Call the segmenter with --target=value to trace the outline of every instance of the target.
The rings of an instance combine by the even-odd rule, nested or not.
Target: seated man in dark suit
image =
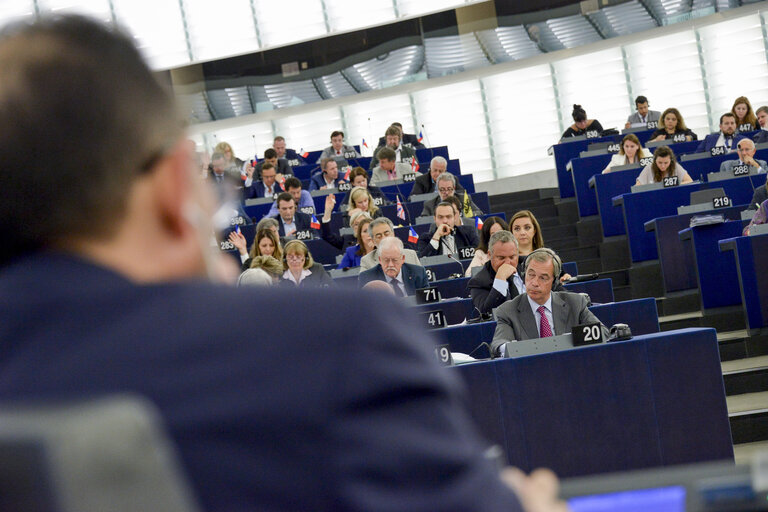
[[[755,112],[757,119],[759,130],[759,132],[753,137],[753,141],[757,144],[768,142],[768,106],[760,106]]]
[[[284,187],[286,192],[290,193],[297,205],[297,208],[300,212],[302,208],[314,208],[314,202],[310,194],[307,190],[303,190],[301,181],[295,177],[290,177],[284,181]],[[279,213],[277,200],[275,200],[266,216],[267,217],[275,217]]]
[[[414,134],[405,134],[403,131],[403,127],[401,123],[397,122],[394,122],[390,125],[399,129],[402,135],[402,144],[417,149],[425,149],[425,145],[419,141],[419,137]],[[379,141],[377,146],[382,146],[386,145],[386,137],[380,137]]]
[[[252,178],[255,171],[251,166],[246,168],[247,178],[244,184],[243,199],[262,198],[274,198],[283,191],[282,187],[276,181],[277,174],[274,165],[266,161],[261,168],[261,181],[254,182]]]
[[[257,179],[262,179],[261,173],[263,166],[267,163],[271,164],[275,169],[278,175],[278,179],[280,179],[285,175],[292,175],[292,170],[287,160],[278,158],[277,153],[274,148],[268,148],[264,153],[264,158],[256,164],[254,173]]]
[[[551,249],[541,248],[529,254],[526,260],[525,282],[526,292],[503,304],[495,309],[497,324],[491,348],[493,354],[498,353],[498,349],[506,342],[548,337],[569,333],[574,326],[600,322],[588,308],[588,299],[582,295],[568,292],[555,292],[551,290],[561,271],[561,261]],[[609,331],[600,323],[604,339],[608,339]]]
[[[439,203],[445,201],[448,197],[455,196],[464,204],[466,191],[457,193],[457,182],[456,178],[453,174],[445,172],[439,175],[437,179],[437,186],[438,196],[424,202],[421,216],[427,216],[434,215],[436,207]],[[476,216],[483,215],[482,210],[472,201],[470,196],[470,206],[472,210],[472,216]]]
[[[428,287],[429,281],[424,267],[405,263],[405,259],[403,242],[398,237],[387,237],[382,239],[378,246],[379,265],[360,273],[358,277],[358,283],[360,287],[374,280],[386,281],[392,287],[396,296],[414,295],[417,289]]]
[[[272,147],[275,151],[278,159],[282,159],[286,161],[289,168],[291,168],[290,172],[292,173],[292,168],[306,163],[303,157],[297,153],[294,149],[287,148],[285,138],[281,136],[275,136]]]
[[[401,133],[400,129],[394,126],[390,126],[385,133],[386,144],[378,146],[375,150],[369,168],[373,169],[378,166],[379,159],[377,155],[380,149],[387,147],[395,151],[395,162],[406,163],[413,167],[412,160],[416,159],[415,151],[412,147],[401,144]]]
[[[311,216],[297,211],[296,203],[292,195],[287,192],[283,192],[277,196],[278,209],[279,214],[275,217],[279,224],[278,229],[280,237],[284,237],[297,236],[298,233],[303,233],[302,237],[305,237],[308,232],[312,238],[319,236],[319,230],[311,227]]]
[[[754,157],[756,151],[755,144],[751,139],[743,138],[737,142],[738,159],[734,160],[726,160],[721,163],[720,171],[732,171],[735,166],[746,165],[753,168],[754,172],[765,173],[768,169],[768,164],[763,160],[755,160]]]
[[[23,123],[4,123],[0,146],[0,235],[0,290],[6,299],[0,305],[0,336],[6,348],[0,361],[0,403],[57,405],[113,395],[138,394],[154,405],[192,488],[190,510],[231,511],[389,510],[414,512],[459,510],[520,512],[523,505],[545,498],[557,508],[555,479],[540,473],[528,478],[508,470],[502,472],[482,454],[487,446],[467,413],[458,376],[439,367],[428,335],[398,303],[380,294],[333,290],[261,291],[205,282],[210,279],[233,281],[231,262],[210,249],[211,197],[194,168],[194,144],[187,140],[173,95],[144,64],[131,36],[88,19],[56,16],[4,30],[0,38],[0,69],[14,71],[0,74],[0,113],[24,112]],[[83,154],[88,154],[88,172],[100,179],[82,180]],[[124,474],[109,474],[109,484],[124,489]],[[38,158],[40,140],[46,143],[46,159]],[[56,161],[57,180],[50,179],[50,161]],[[254,326],[253,317],[276,319]],[[41,220],[33,213],[43,210],[50,214]]]
[[[490,314],[494,308],[511,299],[525,292],[525,283],[517,271],[518,261],[518,242],[511,232],[503,230],[493,234],[490,239],[488,245],[489,260],[476,275],[471,278],[467,285],[476,311],[483,315]]]
[[[417,177],[411,192],[411,196],[420,194],[424,194],[436,191],[436,182],[439,176],[447,171],[447,167],[448,163],[444,157],[438,155],[431,160],[428,172]],[[457,181],[455,186],[456,192],[463,192],[464,188]]]
[[[417,247],[417,252],[419,257],[431,256],[443,254],[449,254],[454,256],[463,248],[475,248],[479,242],[476,228],[461,225],[461,219],[455,217],[453,204],[445,202],[437,205],[436,211],[434,216],[436,228],[419,236]]]
[[[314,175],[311,179],[309,189],[311,191],[318,190],[322,190],[330,188],[337,188],[340,183],[346,182],[343,177],[339,175],[338,164],[336,161],[331,158],[326,158],[321,160],[321,172]]]
[[[700,143],[695,152],[710,152],[712,148],[721,146],[725,147],[727,152],[734,151],[739,140],[745,136],[736,134],[737,127],[734,114],[729,112],[724,114],[720,118],[720,131],[706,136]]]

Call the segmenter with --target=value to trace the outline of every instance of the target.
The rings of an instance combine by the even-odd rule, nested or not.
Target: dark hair
[[[272,148],[267,148],[264,153],[264,157],[265,159],[269,159],[276,158],[277,156],[276,150]]]
[[[279,203],[282,201],[289,201],[293,202],[294,200],[293,196],[289,193],[287,192],[281,192],[277,197],[276,202],[279,208]]]
[[[586,121],[587,117],[585,110],[583,109],[581,105],[574,104],[573,106],[572,117],[575,122]]]
[[[659,129],[665,130],[664,121],[667,115],[671,113],[676,117],[677,121],[675,129],[676,132],[681,131],[688,131],[682,116],[678,109],[674,108],[668,108],[664,110],[660,118],[661,128]]]
[[[182,123],[175,109],[172,93],[158,82],[134,46],[133,38],[117,29],[80,16],[58,16],[38,19],[33,25],[22,23],[4,28],[0,43],[0,118],[14,121],[0,123],[0,159],[2,163],[0,195],[0,265],[24,254],[75,237],[106,239],[115,231],[126,211],[131,184],[140,175],[152,171],[160,159],[179,141],[182,134]],[[45,145],[45,158],[40,158],[40,144]]]
[[[359,246],[358,250],[354,253],[360,256],[364,256],[363,250],[364,246],[362,238],[362,233],[364,229],[367,233],[368,226],[372,221],[371,217],[366,217],[360,222],[355,230],[355,234],[357,242]]]
[[[727,113],[722,114],[720,118],[719,124],[722,124],[725,117],[730,117],[734,118],[735,121],[736,119],[736,115],[730,112],[725,112]]]
[[[455,195],[447,197],[447,198],[441,202],[445,203],[450,203],[455,206],[459,212],[460,216],[463,209],[463,205],[461,200]]]
[[[336,161],[332,158],[323,158],[320,163],[321,169],[323,171],[325,171],[327,166],[330,162],[334,162]]]
[[[286,192],[288,189],[295,188],[302,188],[302,185],[301,181],[297,178],[292,176],[292,177],[286,179],[284,183],[285,187]]]
[[[266,163],[263,163],[261,168],[262,174],[264,170],[271,169],[275,169],[275,167],[272,163],[268,162],[264,162]]]
[[[477,249],[481,250],[487,254],[488,252],[488,246],[491,236],[490,231],[493,226],[497,224],[501,226],[503,231],[508,231],[509,227],[504,219],[496,216],[487,218],[483,222],[483,226],[480,232],[480,241]]]
[[[360,176],[364,176],[368,181],[369,177],[367,171],[363,168],[358,166],[358,167],[353,168],[350,172],[349,178],[349,182],[353,184],[355,177]]]
[[[639,95],[641,96],[637,96],[635,100],[635,104],[636,106],[641,104],[648,103],[648,99],[643,95]]]
[[[380,160],[394,161],[396,158],[396,154],[394,150],[386,146],[385,146],[380,149],[376,152],[376,157]]]
[[[338,136],[344,137],[344,133],[341,131],[336,130],[331,133],[331,139]]]
[[[435,210],[435,214],[436,216],[436,212],[439,207],[450,207],[453,212],[453,208],[454,204],[448,201],[442,201],[436,205]]]
[[[661,182],[664,175],[657,165],[656,161],[658,157],[670,157],[670,165],[667,171],[667,176],[670,176],[674,174],[676,167],[676,161],[674,153],[668,146],[658,146],[654,152],[653,159],[651,166],[654,176],[654,182]]]

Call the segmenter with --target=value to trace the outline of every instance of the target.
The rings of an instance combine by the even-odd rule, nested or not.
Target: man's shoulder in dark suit
[[[768,130],[764,130],[762,129],[753,137],[753,141],[757,144],[761,143],[768,142]]]
[[[379,264],[367,270],[360,272],[358,276],[358,286],[362,287],[366,284],[371,281],[380,280],[384,280],[384,273],[380,265]]]
[[[473,509],[481,486],[486,493],[483,510],[520,510],[510,490],[503,487],[490,463],[482,460],[483,445],[466,414],[456,406],[462,388],[436,364],[430,347],[420,342],[421,329],[395,300],[379,295],[332,290],[278,290],[265,294],[255,289],[216,286],[199,281],[137,286],[109,270],[67,257],[47,255],[25,259],[0,271],[0,290],[13,292],[20,300],[4,305],[0,330],[13,343],[14,357],[3,359],[0,401],[77,400],[99,394],[136,393],[149,399],[158,409],[203,510],[331,510],[342,500],[350,510],[371,510],[380,505],[382,496],[411,510],[428,500],[434,508]],[[435,479],[443,476],[446,465],[457,467],[457,486],[446,494],[434,492]],[[332,472],[313,471],[318,452],[332,460],[354,460],[354,465]],[[256,311],[270,318],[294,314],[301,322],[263,322],[255,334],[252,322],[243,322]],[[46,303],[36,300],[49,275],[67,276],[46,289]],[[354,452],[361,444],[370,447],[365,458]],[[377,333],[362,344],[359,337],[361,332]],[[328,411],[352,411],[356,413],[327,416]],[[318,435],[318,418],[324,418],[323,435]],[[208,425],[225,425],[231,428],[199,428]],[[285,484],[301,477],[301,486]],[[24,328],[33,317],[34,329]],[[392,397],[393,386],[403,392]],[[391,465],[380,463],[395,456]],[[421,397],[415,408],[413,396]],[[347,311],[362,311],[349,317]]]
[[[421,266],[407,263],[404,263],[402,268],[403,280],[409,290],[409,294],[411,294],[417,289],[428,287],[429,283],[425,268]]]
[[[428,193],[434,191],[434,184],[431,177],[430,172],[426,172],[418,176],[415,181],[410,195],[423,194]]]

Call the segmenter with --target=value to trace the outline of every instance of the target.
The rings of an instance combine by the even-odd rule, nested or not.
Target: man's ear
[[[187,209],[190,201],[194,200],[197,186],[201,187],[203,183],[194,183],[191,168],[192,157],[188,141],[180,139],[158,164],[151,174],[154,201],[162,224],[170,235],[180,236],[190,227],[187,218]]]

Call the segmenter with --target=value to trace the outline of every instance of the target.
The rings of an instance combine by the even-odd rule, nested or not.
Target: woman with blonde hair
[[[612,156],[611,160],[602,172],[603,174],[611,172],[611,168],[628,164],[639,163],[641,158],[653,156],[646,148],[643,148],[637,136],[633,134],[627,134],[622,140],[620,146],[619,153]]]
[[[731,112],[736,117],[737,132],[747,132],[755,130],[758,126],[757,118],[749,101],[744,95],[735,99]]]
[[[349,193],[348,211],[350,212],[356,209],[368,213],[372,219],[376,218],[382,215],[381,211],[375,204],[373,198],[367,188],[361,187],[354,187]]]
[[[333,284],[332,279],[321,264],[314,261],[310,252],[305,243],[299,240],[291,240],[285,244],[283,262],[284,272],[280,284],[284,286],[304,288],[312,288],[327,287]]]
[[[226,169],[234,169],[238,171],[241,171],[245,162],[236,157],[230,144],[226,142],[219,142],[214,148],[213,153],[223,153],[226,163]],[[209,171],[213,170],[212,164],[209,164]]]

